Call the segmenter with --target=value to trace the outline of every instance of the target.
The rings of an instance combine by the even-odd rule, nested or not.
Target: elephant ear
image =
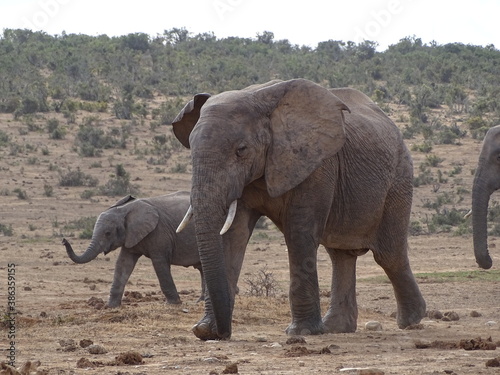
[[[173,130],[176,137],[186,148],[190,148],[189,141],[189,137],[191,132],[198,120],[200,116],[200,111],[202,107],[211,95],[206,93],[201,93],[195,95],[193,99],[188,102],[172,122]]]
[[[295,187],[307,178],[324,160],[333,156],[342,148],[346,140],[343,110],[350,110],[339,98],[326,89],[310,81],[302,79],[298,79],[275,84],[254,92],[261,103],[270,103],[270,117],[272,140],[267,156],[265,175],[268,191],[272,197],[278,196]]]
[[[122,198],[114,204],[113,205],[109,207],[109,209],[124,205],[132,201],[136,200],[136,198],[135,197],[131,195],[128,195]]]
[[[125,218],[126,233],[125,240],[125,247],[130,248],[136,245],[157,227],[159,220],[158,210],[152,205],[141,200],[139,200],[127,206],[129,209]]]

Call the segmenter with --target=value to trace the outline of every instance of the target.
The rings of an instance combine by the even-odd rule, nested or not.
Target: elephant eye
[[[245,155],[247,148],[247,146],[241,145],[243,146],[239,146],[236,151],[236,155],[239,157],[241,157]]]

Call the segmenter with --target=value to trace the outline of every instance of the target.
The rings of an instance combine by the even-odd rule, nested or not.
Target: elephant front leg
[[[358,313],[356,297],[356,274],[355,270],[356,266],[357,256],[366,253],[366,250],[358,251],[327,249],[332,262],[331,300],[329,308],[323,319],[327,332],[334,333],[340,333],[355,332],[357,328],[357,323]]]
[[[320,334],[325,332],[325,328],[321,318],[318,277],[316,265],[317,257],[315,248],[311,251],[299,251],[290,247],[288,249],[290,268],[290,275],[291,279],[289,293],[292,318],[291,324],[287,327],[286,332],[289,335],[305,335]]]
[[[121,306],[122,297],[124,292],[125,286],[137,262],[141,255],[139,254],[133,254],[126,250],[122,248],[119,255],[115,266],[113,283],[110,291],[110,295],[107,304],[107,306],[112,308]]]
[[[166,298],[167,304],[180,304],[182,303],[171,274],[171,270],[170,265],[167,261],[166,257],[152,257],[151,260],[156,274],[159,281],[162,292]]]

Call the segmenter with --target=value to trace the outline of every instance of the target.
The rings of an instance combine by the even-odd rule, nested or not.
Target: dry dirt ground
[[[61,236],[69,238],[77,251],[83,251],[90,241],[77,238],[80,231],[67,229],[69,224],[81,217],[95,217],[121,197],[98,196],[84,200],[80,195],[87,187],[59,187],[60,174],[79,168],[85,173],[97,177],[101,186],[113,175],[117,164],[122,164],[140,190],[139,197],[152,196],[190,188],[188,151],[175,151],[165,165],[151,163],[154,135],[171,134],[168,126],[150,127],[150,119],[124,122],[103,114],[98,126],[107,131],[127,124],[132,130],[125,149],[108,149],[98,158],[82,158],[75,151],[74,138],[83,117],[96,114],[79,112],[75,123],[67,125],[61,115],[49,114],[34,118],[41,130],[26,132],[26,123],[5,115],[0,116],[0,129],[9,135],[9,144],[0,147],[0,224],[11,229],[10,235],[0,235],[0,362],[9,356],[9,323],[6,313],[9,264],[15,264],[15,344],[16,366],[39,361],[39,373],[60,374],[217,374],[236,372],[243,374],[344,373],[363,373],[359,368],[372,368],[371,374],[491,374],[500,372],[498,368],[486,366],[487,361],[500,356],[500,349],[490,351],[500,339],[500,284],[496,270],[500,256],[495,244],[499,239],[490,238],[495,264],[491,271],[479,271],[473,258],[471,234],[456,236],[449,233],[433,233],[410,237],[410,259],[429,309],[449,315],[443,319],[436,315],[423,319],[421,325],[409,330],[398,329],[393,314],[396,307],[392,288],[369,253],[359,259],[357,268],[359,317],[357,332],[349,334],[326,334],[289,342],[284,330],[290,321],[288,298],[288,267],[286,249],[282,236],[272,226],[255,232],[248,247],[239,284],[240,293],[236,300],[231,341],[204,342],[195,338],[189,329],[203,314],[203,303],[195,303],[200,291],[198,272],[192,268],[173,267],[173,275],[183,301],[182,305],[165,305],[150,260],[141,258],[126,288],[127,295],[120,309],[102,309],[100,301],[106,301],[111,283],[117,250],[86,265],[76,265],[69,260],[61,243]],[[415,189],[412,220],[423,222],[434,213],[422,205],[445,191],[453,196],[453,207],[465,211],[469,208],[472,176],[482,142],[467,137],[457,145],[434,146],[432,153],[444,159],[433,171],[442,170],[445,174],[459,165],[462,171],[438,186],[424,185]],[[320,247],[318,263],[323,311],[327,307],[331,266],[326,252]],[[275,283],[272,297],[249,296],[250,285],[259,274],[270,276]],[[45,128],[46,120],[57,116],[68,131],[64,140],[50,140]],[[403,109],[394,108],[390,115],[401,127],[405,126]],[[416,174],[426,155],[412,150]],[[367,331],[364,324],[370,321],[381,322],[382,331]],[[458,120],[443,109],[435,114],[447,123]],[[187,165],[186,172],[172,173],[179,165]],[[459,200],[457,191],[459,187],[466,191]],[[409,147],[422,139],[408,140]],[[47,185],[54,189],[49,195]]]

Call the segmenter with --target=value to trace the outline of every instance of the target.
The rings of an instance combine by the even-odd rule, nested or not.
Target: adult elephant
[[[355,289],[355,268],[357,256],[372,250],[376,261],[382,266],[393,285],[397,302],[397,323],[402,328],[419,322],[425,313],[425,303],[411,270],[407,254],[407,236],[412,197],[412,160],[396,126],[369,98],[360,92],[349,88],[328,90],[308,80],[297,79],[288,81],[274,81],[216,95],[198,94],[184,107],[173,122],[173,131],[182,144],[191,149],[193,167],[191,201],[198,245],[208,293],[205,302],[205,315],[192,329],[200,339],[225,339],[231,336],[231,322],[236,286],[246,246],[255,224],[261,215],[269,217],[284,234],[288,250],[291,282],[289,291],[292,321],[286,330],[287,334],[318,334],[326,332],[352,332],[356,330],[357,312]],[[318,279],[316,264],[319,243],[325,246],[333,264],[330,307],[321,319]],[[236,213],[231,225],[232,212]]]
[[[62,240],[70,259],[79,264],[87,263],[93,260],[101,253],[107,254],[111,251],[121,247],[120,253],[116,262],[113,281],[107,307],[120,307],[126,284],[139,258],[143,255],[150,258],[159,281],[161,289],[168,303],[173,304],[182,303],[171,274],[171,265],[192,266],[200,271],[201,276],[202,290],[199,301],[204,299],[204,285],[202,269],[198,253],[193,225],[189,225],[184,233],[178,234],[174,233],[189,205],[190,193],[185,191],[150,198],[136,199],[130,196],[124,197],[108,209],[100,214],[94,227],[91,243],[82,255],[76,255],[67,239]]]
[[[476,261],[481,268],[488,269],[492,267],[492,260],[489,254],[487,243],[487,213],[489,200],[492,193],[500,188],[500,124],[489,129],[484,138],[481,152],[479,158],[473,184],[472,201],[473,244]]]

